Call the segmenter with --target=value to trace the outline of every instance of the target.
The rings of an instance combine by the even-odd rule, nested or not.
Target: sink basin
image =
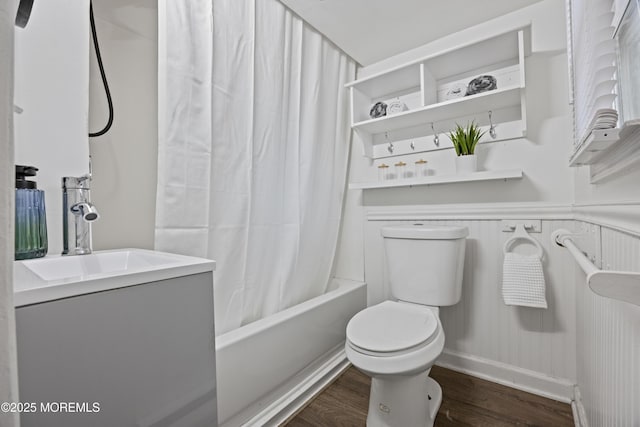
[[[14,302],[16,307],[113,289],[215,270],[215,262],[210,260],[154,251],[138,249],[119,249],[121,250],[99,251],[88,255],[66,256],[49,256],[37,259],[14,262]]]
[[[88,255],[44,258],[23,262],[26,267],[45,281],[51,281],[109,273],[122,272],[155,266],[177,263],[179,259],[159,253],[150,253],[137,250],[125,250],[110,252],[99,252]]]

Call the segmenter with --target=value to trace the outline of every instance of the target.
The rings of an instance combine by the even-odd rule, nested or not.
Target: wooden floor
[[[554,427],[574,426],[570,405],[562,403],[439,367],[434,366],[430,374],[443,388],[443,401],[435,422],[436,427],[455,426],[550,426]],[[368,377],[351,367],[300,412],[283,425],[290,427],[332,427],[365,426],[368,403],[370,381]]]

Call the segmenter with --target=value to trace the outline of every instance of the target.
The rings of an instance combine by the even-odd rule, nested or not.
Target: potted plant
[[[457,155],[456,162],[456,166],[457,172],[462,174],[475,172],[477,169],[477,160],[475,154],[475,149],[478,142],[485,133],[485,131],[480,131],[480,129],[473,121],[465,127],[456,124],[456,129],[448,134],[453,144]]]

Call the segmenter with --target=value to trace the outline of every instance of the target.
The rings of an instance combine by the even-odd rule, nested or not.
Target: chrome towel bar
[[[551,235],[552,240],[558,245],[567,249],[573,256],[578,264],[586,275],[586,282],[592,290],[599,295],[610,298],[626,302],[640,306],[640,272],[635,272],[606,270],[602,270],[596,267],[576,245],[572,239],[575,234],[565,229],[559,229],[554,231]]]

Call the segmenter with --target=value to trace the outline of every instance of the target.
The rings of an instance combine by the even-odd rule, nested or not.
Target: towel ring
[[[526,230],[522,224],[518,224],[515,229],[515,234],[504,243],[503,250],[504,254],[507,254],[509,251],[509,246],[513,243],[518,240],[525,240],[533,244],[537,249],[537,256],[542,260],[544,252],[542,247],[538,241],[534,238],[529,235]]]

